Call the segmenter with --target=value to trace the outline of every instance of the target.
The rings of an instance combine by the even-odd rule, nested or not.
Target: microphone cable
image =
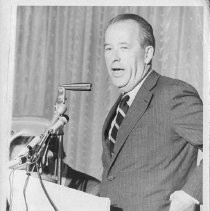
[[[10,188],[9,199],[9,211],[13,210],[12,209],[13,194],[13,185],[14,175],[15,169],[14,169],[10,172],[9,177],[9,184]]]
[[[55,211],[58,211],[58,209],[50,197],[46,189],[42,180],[41,175],[39,171],[39,167],[37,162],[35,163],[38,177],[42,188],[48,200]]]
[[[26,198],[26,190],[28,183],[30,175],[31,174],[28,174],[24,184],[23,193],[24,199],[26,210],[27,211],[28,211],[28,204]]]
[[[29,180],[29,179],[31,175],[30,173],[27,173],[27,177],[24,184],[23,192],[24,200],[26,208],[26,211],[28,211],[28,204],[26,198],[26,190]],[[35,167],[33,166],[31,170],[31,172],[33,172]]]
[[[14,177],[15,171],[19,168],[15,169],[14,169],[10,172],[9,177],[9,185],[10,189],[8,207],[9,205],[9,211],[13,210],[12,209],[13,203],[13,198],[14,184],[13,186],[14,182]],[[27,179],[29,178],[27,177],[25,182],[23,191],[24,199],[26,206],[27,208],[28,206],[26,200],[25,190],[28,182]],[[21,168],[21,166],[18,167]]]

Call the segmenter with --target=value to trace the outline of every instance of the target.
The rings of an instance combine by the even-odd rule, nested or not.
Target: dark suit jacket
[[[110,197],[112,205],[117,207],[124,211],[165,211],[169,209],[170,202],[169,197],[172,192],[181,189],[200,201],[202,196],[202,167],[197,167],[196,164],[198,148],[202,148],[202,102],[196,90],[192,86],[181,81],[162,76],[154,71],[147,78],[138,92],[119,130],[114,150],[114,154],[112,158],[110,156],[108,136],[108,130],[113,117],[116,111],[119,100],[119,98],[110,111],[105,121],[103,129],[103,152],[102,159],[104,168],[100,190],[100,196]]]

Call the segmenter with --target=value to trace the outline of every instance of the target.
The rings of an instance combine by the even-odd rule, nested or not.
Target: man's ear
[[[144,59],[145,64],[149,64],[153,57],[154,53],[154,48],[152,46],[148,46],[145,48],[145,52]]]

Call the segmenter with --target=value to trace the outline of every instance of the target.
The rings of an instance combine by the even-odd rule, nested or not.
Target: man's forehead
[[[110,38],[111,39],[113,40],[114,39],[120,42],[126,42],[132,38],[136,39],[135,38],[135,34],[138,38],[139,34],[139,27],[138,25],[135,21],[131,20],[125,20],[127,21],[122,21],[114,23],[108,26],[105,33],[105,42],[108,42]],[[123,40],[117,40],[121,38]]]

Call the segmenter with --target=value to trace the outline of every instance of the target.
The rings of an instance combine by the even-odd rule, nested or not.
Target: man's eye
[[[123,50],[127,50],[129,48],[126,46],[122,46],[121,49]]]
[[[110,47],[105,47],[105,51],[109,51],[113,48]]]

